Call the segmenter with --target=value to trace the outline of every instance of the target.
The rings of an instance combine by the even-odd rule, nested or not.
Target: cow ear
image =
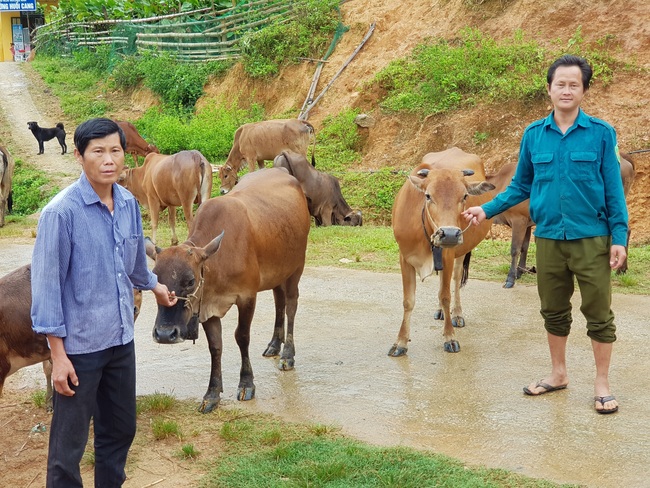
[[[159,253],[163,250],[161,248],[157,247],[149,237],[145,237],[145,247],[146,253],[151,259],[155,261],[158,253]]]
[[[221,233],[203,248],[203,255],[201,259],[206,260],[218,250],[221,242],[226,231],[222,231]]]
[[[408,177],[412,185],[418,190],[422,192],[425,192],[426,188],[426,175],[427,173],[428,175],[428,170],[422,170],[418,172],[416,176],[412,175]],[[425,175],[421,177],[420,175],[422,172],[426,172],[426,174]]]
[[[493,184],[484,181],[479,183],[475,183],[468,185],[468,194],[476,196],[481,195],[496,188]]]

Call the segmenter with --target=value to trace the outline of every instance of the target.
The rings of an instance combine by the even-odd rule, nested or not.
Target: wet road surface
[[[271,337],[274,311],[271,292],[260,293],[251,336],[251,362],[255,374],[256,398],[248,403],[235,401],[241,359],[233,335],[236,319],[235,307],[224,317],[223,405],[277,415],[286,420],[339,426],[347,434],[378,445],[402,445],[439,452],[460,459],[469,464],[508,469],[526,475],[585,486],[648,487],[650,460],[650,317],[650,296],[615,295],[613,303],[619,329],[610,377],[613,390],[621,405],[619,413],[600,416],[593,411],[593,381],[595,373],[590,343],[579,308],[579,298],[574,299],[574,328],[568,344],[569,388],[539,397],[524,396],[521,387],[544,376],[550,368],[535,286],[520,286],[505,291],[500,284],[471,280],[463,291],[463,308],[467,326],[456,331],[462,350],[456,354],[443,352],[442,323],[431,319],[438,287],[436,276],[418,285],[408,356],[394,359],[386,355],[396,337],[402,316],[400,275],[329,268],[307,268],[303,276],[295,331],[296,370],[283,373],[276,368],[276,360],[260,356]],[[136,344],[138,359],[138,394],[163,392],[200,401],[207,388],[210,359],[203,331],[195,344],[158,345],[151,338],[156,306],[152,293],[145,293],[141,316],[136,324]],[[0,269],[3,274],[30,260],[31,244],[0,245],[4,259]],[[39,365],[24,369],[7,380],[7,389],[42,384],[42,373]]]

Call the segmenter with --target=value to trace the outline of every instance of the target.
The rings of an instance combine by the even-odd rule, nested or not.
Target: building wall
[[[10,49],[10,45],[12,41],[12,35],[11,18],[16,17],[20,18],[20,12],[2,12],[0,15],[0,62],[5,61],[13,61]]]

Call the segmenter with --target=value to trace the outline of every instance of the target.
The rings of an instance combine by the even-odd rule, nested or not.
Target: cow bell
[[[188,340],[192,339],[194,344],[197,338],[198,340],[199,329],[199,325],[198,314],[193,314],[187,326],[187,335],[186,339]]]

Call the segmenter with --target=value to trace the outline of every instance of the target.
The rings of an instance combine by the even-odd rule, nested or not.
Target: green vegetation
[[[265,416],[257,415],[238,418],[234,410],[221,415],[229,415],[231,419],[225,418],[219,436],[226,442],[219,460],[202,480],[200,486],[204,488],[225,486],[232,487],[251,487],[323,486],[344,487],[351,486],[378,487],[383,486],[418,487],[450,486],[459,487],[545,487],[560,486],[546,481],[531,479],[502,470],[468,467],[460,462],[448,457],[400,447],[392,448],[373,447],[344,437],[335,428],[294,424],[287,425]]]
[[[496,41],[475,28],[465,28],[458,39],[432,39],[416,47],[410,56],[393,61],[376,75],[374,82],[387,93],[379,105],[389,112],[405,112],[423,115],[436,114],[477,104],[521,100],[541,99],[545,96],[546,72],[550,60],[566,52],[587,56],[594,68],[594,80],[605,84],[610,82],[614,67],[618,64],[611,54],[615,46],[612,37],[608,36],[591,44],[584,42],[580,27],[566,45],[558,45],[557,50],[544,49],[536,40],[527,38],[521,30],[508,39]]]
[[[59,188],[51,187],[47,175],[17,158],[15,162],[14,174],[12,183],[13,199],[13,211],[11,216],[6,220],[11,222],[18,217],[22,217],[30,215],[40,210],[59,190]]]
[[[261,78],[275,75],[279,72],[280,66],[290,62],[296,62],[301,57],[319,58],[323,55],[339,25],[338,14],[333,8],[339,2],[331,0],[307,0],[306,2],[297,4],[294,8],[295,17],[289,22],[283,23],[276,23],[264,29],[247,33],[241,38],[242,54],[242,62],[246,73],[253,78]]]
[[[151,423],[151,427],[153,435],[156,440],[166,439],[170,437],[176,437],[180,439],[182,438],[181,430],[177,422],[173,420],[169,420],[160,418],[155,418]]]
[[[168,411],[174,408],[177,402],[176,398],[170,395],[156,392],[157,393],[138,397],[136,405],[136,410],[138,415],[146,413],[151,413],[160,414]]]
[[[39,408],[46,408],[46,398],[47,392],[43,389],[39,389],[32,392],[30,396],[31,403],[35,406]]]
[[[196,449],[193,444],[184,444],[181,448],[179,452],[177,453],[177,457],[184,459],[195,459],[201,454]]]

